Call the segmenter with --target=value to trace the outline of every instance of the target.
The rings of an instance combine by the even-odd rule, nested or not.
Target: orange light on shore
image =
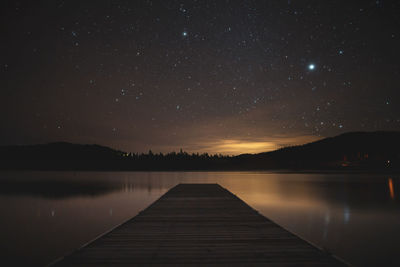
[[[391,199],[394,199],[395,197],[393,182],[392,178],[389,178],[388,181],[388,185]]]

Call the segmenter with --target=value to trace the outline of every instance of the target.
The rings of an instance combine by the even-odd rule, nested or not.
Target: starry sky
[[[46,1],[1,1],[0,46],[0,145],[44,143],[58,141],[82,143],[95,143],[133,152],[167,152],[180,150],[228,154],[254,153],[307,142],[351,131],[400,130],[400,66],[400,1],[372,1],[312,0],[266,1],[243,0],[195,1],[121,1],[115,0],[71,1],[50,0]]]

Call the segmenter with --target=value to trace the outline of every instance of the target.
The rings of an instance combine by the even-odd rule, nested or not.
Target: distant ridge
[[[400,132],[390,131],[378,131],[374,132],[351,132],[332,137],[325,138],[320,140],[302,145],[284,148],[269,152],[266,152],[253,155],[240,155],[237,157],[242,159],[242,164],[246,164],[249,168],[258,166],[263,162],[268,166],[272,168],[287,168],[304,169],[353,167],[368,168],[387,168],[395,165],[399,166],[400,148]]]
[[[26,145],[6,146],[0,147],[0,158],[5,159],[26,160],[30,159],[65,160],[75,160],[79,159],[83,160],[88,159],[117,159],[126,153],[124,152],[112,149],[108,147],[102,146],[95,144],[76,144],[65,142],[54,142],[54,143],[31,145]]]
[[[189,154],[184,152],[164,154],[132,154],[98,145],[86,145],[63,142],[36,145],[16,146],[6,146],[0,147],[0,169],[51,170],[180,170],[269,170],[276,169],[309,170],[400,170],[400,132],[380,131],[378,132],[350,132],[303,145],[283,148],[275,151],[256,154],[243,154],[236,156],[228,156],[201,154]]]

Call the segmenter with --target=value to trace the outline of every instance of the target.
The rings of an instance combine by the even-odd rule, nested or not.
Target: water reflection
[[[391,199],[393,199],[394,201],[395,196],[394,191],[393,182],[392,178],[388,178],[388,181],[389,191]]]
[[[53,199],[60,199],[72,197],[87,196],[93,197],[103,195],[119,189],[119,186],[112,183],[106,183],[102,181],[95,182],[77,181],[66,181],[42,180],[24,181],[2,180],[0,182],[0,195],[11,195],[36,196]]]
[[[251,201],[257,203],[272,202],[276,204],[286,202],[295,206],[307,206],[326,202],[333,203],[343,207],[343,214],[347,219],[350,215],[350,206],[364,207],[369,208],[376,202],[384,202],[388,199],[387,190],[383,190],[382,180],[376,180],[373,176],[367,177],[353,175],[352,180],[341,174],[332,175],[322,174],[281,174],[259,173],[205,173],[201,172],[187,173],[140,172],[136,173],[95,173],[91,172],[73,173],[45,173],[37,172],[28,174],[29,179],[21,179],[25,174],[17,173],[2,173],[0,177],[0,195],[18,195],[56,199],[80,197],[97,197],[115,192],[133,193],[145,190],[150,194],[154,191],[166,190],[181,182],[217,182],[242,194],[251,193]],[[394,178],[387,178],[387,185],[390,199],[395,200]]]
[[[231,191],[267,217],[275,221],[296,234],[360,266],[373,266],[379,263],[388,266],[395,266],[400,264],[397,258],[397,249],[400,245],[400,234],[397,230],[400,225],[399,201],[395,197],[395,190],[399,182],[399,178],[376,175],[354,174],[312,174],[245,172],[134,172],[78,172],[2,172],[0,176],[0,234],[2,238],[0,251],[8,251],[4,257],[21,260],[20,264],[44,264],[79,246],[110,228],[137,214],[173,186],[179,183],[218,183]]]
[[[347,224],[350,220],[350,208],[347,206],[345,206],[343,212],[344,223]]]
[[[61,199],[79,197],[97,197],[119,191],[127,193],[132,193],[145,190],[150,194],[155,190],[164,190],[169,188],[179,181],[180,178],[167,181],[160,180],[160,174],[144,173],[137,173],[133,176],[128,173],[118,173],[116,176],[115,173],[95,173],[89,172],[75,173],[40,172],[35,172],[26,174],[30,179],[21,179],[21,173],[2,173],[0,180],[0,195],[23,196],[39,197],[51,199]]]

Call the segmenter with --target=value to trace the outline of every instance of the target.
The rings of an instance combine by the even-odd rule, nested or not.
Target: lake
[[[399,254],[400,250],[400,179],[398,175],[374,174],[251,172],[0,172],[0,250],[2,262],[8,262],[8,266],[28,265],[35,266],[45,265],[81,246],[105,232],[136,215],[172,187],[179,183],[218,183],[229,190],[262,214],[295,234],[353,264],[359,266],[400,266]]]

